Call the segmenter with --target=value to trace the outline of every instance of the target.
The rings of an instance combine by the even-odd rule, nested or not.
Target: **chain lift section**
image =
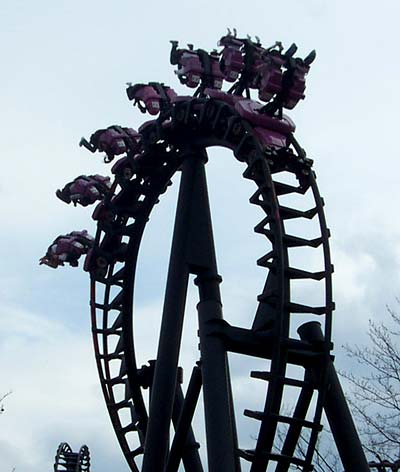
[[[41,262],[54,267],[68,263],[75,266],[80,255],[86,252],[85,270],[91,274],[91,315],[94,349],[103,395],[119,443],[132,472],[178,471],[181,461],[186,472],[240,472],[242,460],[250,464],[250,472],[285,472],[294,467],[304,471],[313,471],[313,457],[325,410],[345,471],[368,471],[368,466],[332,363],[332,266],[329,248],[329,233],[312,163],[294,137],[295,124],[282,112],[283,108],[291,109],[304,97],[305,77],[315,56],[314,51],[304,60],[293,57],[297,48],[294,44],[284,53],[280,42],[265,50],[258,40],[240,39],[230,33],[221,39],[222,53],[194,50],[193,45],[182,51],[174,41],[172,45],[171,63],[178,65],[177,74],[180,82],[196,90],[194,96],[178,96],[170,87],[157,83],[128,85],[127,94],[143,111],[159,117],[143,124],[138,132],[115,125],[95,133],[89,141],[82,139],[81,144],[91,151],[105,151],[107,163],[119,154],[123,156],[113,165],[114,182],[110,182],[99,176],[80,176],[56,194],[64,201],[85,205],[100,199],[92,217],[97,221],[97,232],[93,241],[85,232],[74,232],[56,239]],[[250,329],[231,325],[223,319],[219,285],[222,280],[217,269],[205,173],[206,149],[212,146],[227,147],[244,166],[243,177],[253,182],[256,189],[249,202],[259,207],[265,216],[253,229],[266,240],[267,248],[257,262],[266,272],[265,287],[257,297],[258,306]],[[133,322],[133,301],[137,258],[144,230],[153,208],[171,184],[171,178],[178,171],[182,172],[157,357],[139,368],[135,356]],[[239,446],[227,356],[229,352],[265,359],[269,369],[251,372],[252,378],[266,383],[264,407],[261,411],[246,409],[243,414],[259,424],[255,448],[245,449]],[[199,319],[200,362],[194,367],[185,395],[182,389],[182,373],[178,363],[189,274],[194,274],[199,293],[198,315]],[[191,423],[201,390],[204,398],[207,445],[207,468],[203,468]],[[321,306],[303,305],[292,298],[291,287],[298,279],[310,285],[317,280],[324,302]],[[295,266],[293,253],[304,248],[315,253],[314,259],[319,258],[321,270],[316,272]],[[319,236],[312,238],[288,230],[292,221],[318,221]],[[292,414],[284,413],[283,397],[288,389],[298,392]],[[282,201],[289,196],[312,203],[311,207],[285,205]],[[287,372],[291,364],[302,369],[303,378],[292,378]],[[298,443],[301,435],[308,437],[306,451],[299,452]],[[250,98],[250,89],[257,89],[264,105]],[[223,79],[235,83],[227,93],[221,90]],[[295,184],[280,181],[281,174],[290,175]],[[150,389],[150,405],[145,404],[144,389]],[[290,333],[293,326],[298,326],[298,337]],[[170,439],[171,421],[176,432]]]

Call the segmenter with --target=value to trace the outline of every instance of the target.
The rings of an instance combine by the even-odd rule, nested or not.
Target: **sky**
[[[81,136],[89,137],[94,130],[116,123],[137,129],[146,118],[126,100],[125,82],[162,81],[183,94],[188,94],[178,82],[169,63],[170,39],[211,50],[228,27],[236,27],[240,35],[258,35],[266,46],[280,39],[287,47],[295,41],[303,57],[314,48],[318,54],[307,79],[306,100],[289,113],[297,125],[296,136],[313,160],[331,232],[335,303],[334,339],[337,368],[349,367],[342,344],[365,343],[369,319],[386,320],[386,305],[395,305],[395,297],[399,295],[400,221],[397,217],[399,164],[397,146],[399,97],[398,84],[400,65],[397,59],[400,5],[393,0],[377,2],[308,0],[258,1],[242,5],[226,1],[151,2],[72,0],[26,2],[3,0],[0,5],[0,47],[3,71],[0,84],[3,177],[0,182],[0,212],[2,227],[0,279],[0,393],[13,392],[5,401],[5,411],[0,417],[0,472],[40,472],[51,470],[57,445],[66,440],[75,449],[87,442],[93,456],[93,470],[104,472],[110,470],[127,471],[103,403],[90,340],[88,275],[80,269],[66,268],[55,271],[37,264],[55,236],[83,228],[96,232],[90,209],[68,207],[56,198],[53,192],[80,174],[110,174],[100,155],[92,155],[77,145]],[[222,291],[226,319],[247,326],[264,275],[254,266],[263,246],[251,230],[261,216],[248,203],[250,183],[241,179],[242,167],[227,151],[211,150],[208,171],[219,268],[224,280]],[[146,231],[139,259],[136,308],[141,317],[137,321],[139,360],[142,364],[155,355],[155,333],[159,322],[178,180],[157,207]],[[239,411],[264,394],[261,384],[248,380],[249,367],[243,360],[232,357],[232,369]],[[181,362],[188,369],[197,357],[194,317],[186,322]],[[244,422],[241,435],[245,444],[250,442],[253,426]],[[190,288],[188,312],[194,311],[196,292]]]

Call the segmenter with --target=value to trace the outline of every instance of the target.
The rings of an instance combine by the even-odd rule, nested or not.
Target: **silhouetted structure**
[[[304,60],[293,56],[298,48],[293,44],[286,52],[280,43],[265,49],[258,40],[242,39],[230,33],[219,40],[223,51],[209,53],[201,49],[179,49],[177,42],[172,42],[171,63],[177,66],[177,74],[181,83],[196,89],[193,97],[177,95],[171,88],[159,83],[128,85],[127,95],[141,110],[158,117],[143,124],[138,131],[114,125],[93,134],[89,141],[83,138],[81,144],[93,152],[100,150],[106,153],[106,162],[122,156],[113,166],[114,182],[108,187],[95,188],[92,199],[100,201],[93,214],[98,226],[94,243],[86,246],[85,270],[90,273],[93,340],[103,394],[120,445],[132,471],[177,471],[181,461],[186,471],[239,472],[242,460],[250,462],[250,472],[265,472],[269,464],[275,464],[275,472],[286,472],[291,465],[310,472],[324,409],[346,471],[363,472],[369,469],[332,362],[332,267],[329,248],[329,233],[311,161],[294,137],[295,124],[283,112],[284,108],[291,109],[304,97],[305,77],[315,56],[313,51]],[[223,318],[219,285],[222,280],[217,269],[205,171],[209,145],[229,148],[245,168],[243,176],[256,184],[250,203],[259,206],[265,215],[254,231],[265,237],[269,247],[257,263],[266,270],[266,279],[250,329],[228,324]],[[159,342],[156,360],[139,368],[136,363],[133,334],[133,299],[136,264],[143,231],[154,206],[171,183],[170,179],[178,171],[182,172]],[[245,410],[244,414],[260,424],[254,449],[242,449],[238,442],[227,352],[266,359],[266,370],[252,372],[251,376],[266,383],[265,407],[259,411]],[[200,359],[194,368],[185,395],[182,389],[178,363],[189,274],[194,274],[199,294],[198,307]],[[191,424],[201,389],[204,399],[207,446],[207,467],[203,468]],[[302,305],[291,297],[292,283],[298,280],[309,283],[319,280],[324,302],[321,306]],[[289,232],[288,220],[318,220],[319,234],[314,238]],[[317,272],[294,266],[295,253],[307,249],[310,259],[320,258],[321,270]],[[295,391],[297,400],[291,415],[282,414],[282,397],[288,389]],[[309,439],[304,455],[299,455],[297,446],[301,432]],[[296,365],[303,374],[296,378],[287,374],[288,365]],[[298,206],[288,206],[282,202],[285,196],[297,196]],[[74,186],[74,202],[87,204],[91,199],[81,196]],[[74,181],[58,193],[62,197],[73,190]],[[54,267],[59,252],[56,244],[50,255]],[[221,91],[223,80],[234,83],[228,92]],[[142,390],[150,388],[150,405],[146,405]],[[277,442],[277,430],[283,426],[284,442]],[[261,103],[250,98],[251,89],[257,90]],[[80,176],[86,190],[93,179]],[[299,326],[298,337],[291,334],[291,326]],[[313,205],[305,209],[304,203],[311,200]],[[176,433],[170,438],[171,422]],[[289,176],[295,183],[286,183]]]
[[[90,455],[88,447],[85,445],[81,446],[79,452],[73,452],[71,448],[68,443],[63,442],[59,446],[56,454],[54,468],[54,472],[90,472]]]

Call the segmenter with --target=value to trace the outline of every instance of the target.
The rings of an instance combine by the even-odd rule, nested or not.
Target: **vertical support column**
[[[369,472],[370,470],[355,426],[335,369],[331,359],[326,366],[327,384],[327,391],[325,395],[324,409],[339,453],[345,472]],[[313,344],[320,344],[324,342],[324,337],[322,332],[320,323],[316,322],[308,322],[299,327],[298,331],[300,338]]]
[[[196,153],[192,152],[185,159],[182,166],[182,173],[170,260],[158,351],[153,383],[143,463],[142,472],[162,472],[166,465],[170,426],[176,386],[177,372],[189,273],[197,274],[196,283],[199,287],[200,301],[198,305],[200,346],[201,355],[209,472],[240,472],[240,463],[236,453],[237,445],[227,354],[221,339],[211,334],[212,322],[222,320],[222,307],[219,286],[221,279],[217,274],[216,260],[204,165],[206,158],[205,152]]]
[[[213,334],[213,327],[217,320],[222,320],[222,305],[220,301],[218,285],[220,281],[219,276],[202,274],[196,278],[196,283],[199,287],[200,295],[200,301],[197,306],[199,318],[199,330],[203,384],[203,389],[209,472],[237,472],[239,463],[236,459],[235,430],[229,379],[229,372],[227,356],[222,340],[217,336]]]
[[[197,306],[199,322],[199,330],[206,431],[209,472],[239,472],[240,464],[236,451],[237,447],[237,440],[227,355],[222,339],[212,333],[214,325],[223,319],[222,312],[222,306],[219,285],[222,280],[217,271],[217,267],[213,236],[210,210],[204,164],[199,158],[196,164],[196,187],[192,196],[194,213],[190,229],[189,251],[190,271],[197,274],[195,282],[198,287],[200,300]]]
[[[142,472],[162,472],[165,466],[168,450],[171,418],[175,396],[178,364],[188,283],[189,272],[185,250],[188,237],[187,225],[191,215],[191,197],[194,183],[192,166],[188,157],[183,164],[182,173],[175,222],[164,303],[157,357],[155,368],[149,412],[149,418],[146,436]]]

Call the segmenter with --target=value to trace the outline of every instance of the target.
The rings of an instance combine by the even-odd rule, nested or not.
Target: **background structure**
[[[303,56],[315,47],[318,55],[307,80],[306,100],[290,113],[297,125],[296,136],[314,160],[331,232],[336,309],[334,334],[338,368],[348,365],[341,344],[363,342],[369,319],[387,316],[383,306],[399,294],[400,222],[396,217],[399,167],[397,147],[400,65],[396,58],[399,35],[398,21],[400,6],[393,0],[378,3],[312,0],[274,2],[254,1],[250,8],[223,0],[213,1],[154,3],[92,1],[5,1],[0,8],[0,37],[2,64],[0,88],[3,177],[0,186],[2,232],[0,282],[0,393],[13,390],[0,421],[0,472],[50,470],[57,443],[66,439],[74,448],[85,442],[90,446],[95,471],[127,470],[101,398],[90,340],[87,274],[79,270],[50,271],[39,267],[37,261],[55,236],[78,228],[94,232],[94,223],[89,222],[92,209],[68,208],[53,196],[55,190],[81,173],[108,173],[100,157],[76,147],[81,136],[114,123],[137,127],[144,119],[125,98],[125,82],[159,80],[184,93],[169,64],[169,39],[195,43],[195,47],[213,48],[227,26],[237,28],[240,34],[258,34],[264,46],[281,39],[287,47],[294,40]],[[263,277],[255,265],[263,241],[251,232],[258,216],[247,202],[251,190],[241,176],[241,166],[224,151],[209,164],[210,197],[221,201],[212,208],[220,272],[223,276],[222,297],[234,300],[224,308],[227,321],[242,320],[248,306],[253,306]],[[147,346],[158,320],[166,272],[157,268],[166,266],[172,229],[175,186],[164,197],[147,229],[139,269],[137,306],[143,316],[142,362],[148,359]],[[248,368],[233,359],[232,369],[238,401],[259,393],[248,388]],[[188,335],[183,358],[191,364],[198,354]],[[239,211],[246,221],[233,232],[226,231]],[[156,292],[148,290],[149,279],[160,288]],[[244,427],[241,434],[251,437],[253,431]]]

